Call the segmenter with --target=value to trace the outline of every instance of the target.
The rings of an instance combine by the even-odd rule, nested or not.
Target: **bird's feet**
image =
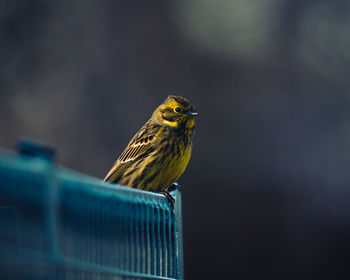
[[[172,192],[176,190],[180,190],[181,192],[181,188],[180,184],[179,184],[176,182],[174,182],[168,189],[169,192]]]
[[[172,211],[174,208],[175,200],[173,196],[169,193],[166,191],[162,191],[158,193],[162,194],[165,195],[165,196],[170,204],[171,206]]]

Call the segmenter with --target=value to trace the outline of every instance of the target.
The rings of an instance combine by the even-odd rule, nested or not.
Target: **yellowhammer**
[[[194,117],[199,114],[193,107],[186,98],[170,95],[166,99],[154,112],[152,116],[132,139],[124,151],[117,160],[105,178],[104,181],[155,192],[161,192],[167,195],[166,191],[183,173],[190,159],[192,148],[192,140],[195,126]]]

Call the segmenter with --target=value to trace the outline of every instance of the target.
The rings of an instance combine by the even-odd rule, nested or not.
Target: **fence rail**
[[[183,279],[182,231],[181,194],[179,190],[174,191],[175,204],[174,211],[165,197],[159,194],[132,189],[121,186],[104,183],[94,178],[56,166],[45,153],[34,151],[32,155],[27,149],[26,155],[17,155],[0,151],[0,279]]]

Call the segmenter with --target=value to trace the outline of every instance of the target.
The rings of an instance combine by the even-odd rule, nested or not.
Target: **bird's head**
[[[161,125],[165,125],[170,126],[175,128],[184,125],[194,125],[194,116],[199,115],[198,111],[194,108],[186,98],[179,96],[169,95],[164,102],[164,103],[159,106],[152,115],[152,119]]]

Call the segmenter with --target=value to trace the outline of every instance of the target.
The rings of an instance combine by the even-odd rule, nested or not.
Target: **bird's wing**
[[[103,181],[113,182],[124,173],[131,164],[137,159],[148,154],[153,150],[153,146],[156,136],[156,131],[147,129],[147,127],[144,127],[134,136],[124,151],[117,160]]]

